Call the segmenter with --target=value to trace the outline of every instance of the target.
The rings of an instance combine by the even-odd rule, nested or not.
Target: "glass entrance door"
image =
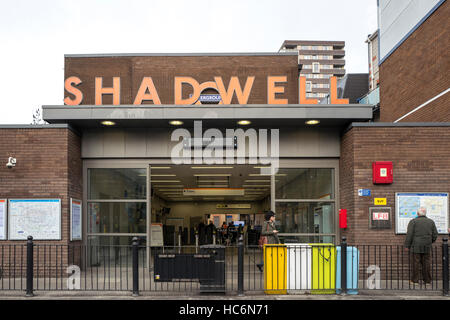
[[[129,251],[133,237],[138,237],[141,245],[145,245],[147,240],[147,184],[148,168],[87,168],[87,244],[92,249],[89,255],[90,265],[122,262],[130,259],[131,255]]]
[[[335,186],[335,170],[332,168],[281,168],[276,175],[272,177],[273,181],[275,200],[275,211],[278,217],[280,232],[280,236],[285,242],[306,243],[335,243],[335,228],[336,197]]]

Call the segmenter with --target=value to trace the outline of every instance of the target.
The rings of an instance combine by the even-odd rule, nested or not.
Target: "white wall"
[[[387,57],[390,53],[415,26],[442,0],[378,0],[378,22],[380,42],[380,62]]]

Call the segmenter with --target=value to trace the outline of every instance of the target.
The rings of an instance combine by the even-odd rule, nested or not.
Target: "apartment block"
[[[307,98],[314,98],[321,99],[326,97],[329,93],[329,80],[331,76],[336,76],[339,80],[345,76],[345,41],[321,41],[285,40],[278,52],[298,52],[298,64],[299,76],[306,76],[306,94]]]

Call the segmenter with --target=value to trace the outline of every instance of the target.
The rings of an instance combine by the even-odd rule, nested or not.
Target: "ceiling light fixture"
[[[320,121],[318,120],[309,120],[305,122],[307,125],[315,125],[320,123]]]
[[[175,174],[151,174],[152,177],[174,177],[177,175]]]
[[[231,169],[235,168],[231,166],[224,166],[220,167],[216,166],[204,166],[198,167],[200,166],[193,166],[195,167],[191,167],[191,169]]]
[[[177,120],[173,120],[168,123],[175,126],[183,125],[182,124],[184,123],[181,121]]]
[[[115,125],[115,122],[111,121],[102,121],[101,124],[107,126],[111,126]]]
[[[251,124],[251,121],[245,120],[241,120],[237,122],[239,125],[247,125]]]
[[[217,176],[218,177],[222,177],[231,176],[231,174],[194,174],[194,176],[199,177],[213,177]]]

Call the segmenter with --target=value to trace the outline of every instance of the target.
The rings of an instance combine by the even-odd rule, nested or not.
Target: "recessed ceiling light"
[[[107,126],[111,126],[115,125],[115,122],[111,121],[102,121],[101,124]]]
[[[172,120],[174,121],[170,121],[169,124],[176,126],[182,125],[183,123],[182,121],[176,120]]]
[[[234,167],[230,166],[224,166],[220,167],[216,166],[193,166],[195,167],[191,167],[191,169],[231,169]]]
[[[151,174],[152,177],[170,177],[168,176],[172,177],[176,176],[176,174]]]
[[[229,186],[227,185],[200,185],[197,187],[202,188],[209,188],[213,187],[220,188],[226,188]]]
[[[203,177],[201,176],[208,177],[216,177],[214,176],[220,177],[231,176],[231,174],[194,174],[194,176],[199,177]]]
[[[181,188],[185,186],[183,185],[153,185],[151,186],[155,188],[162,187],[166,187],[164,188],[171,187],[169,188],[176,187],[181,187]]]
[[[237,122],[239,125],[247,125],[251,124],[251,122],[247,120],[241,120]]]
[[[305,122],[306,124],[311,125],[315,125],[320,123],[320,121],[318,120],[309,120]]]
[[[255,185],[257,184],[253,185],[250,185],[244,184],[243,187],[265,187],[269,188],[271,186],[269,185]]]

